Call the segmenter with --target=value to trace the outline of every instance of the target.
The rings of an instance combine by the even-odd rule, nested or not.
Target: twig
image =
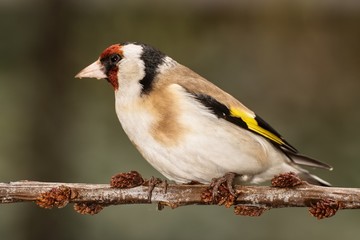
[[[231,199],[232,195],[226,193],[224,187],[219,194],[219,199],[212,199],[210,190],[208,185],[183,185],[171,184],[164,186],[157,185],[152,192],[151,199],[149,200],[148,186],[141,185],[136,187],[123,189],[113,188],[106,184],[57,183],[26,181],[16,181],[18,182],[0,183],[0,197],[1,203],[10,203],[32,201],[45,208],[58,207],[63,207],[68,203],[75,203],[75,210],[81,213],[90,214],[94,214],[101,210],[104,206],[124,204],[141,204],[158,203],[160,209],[164,206],[169,206],[173,208],[180,206],[196,204],[201,205],[224,205],[228,207],[235,205],[235,213],[240,215],[257,216],[266,210],[272,208],[297,207],[308,207],[311,214],[319,218],[329,217],[335,214],[338,209],[360,209],[360,189],[354,188],[346,188],[324,187],[316,186],[303,183],[290,188],[284,188],[264,186],[235,186],[237,197]]]

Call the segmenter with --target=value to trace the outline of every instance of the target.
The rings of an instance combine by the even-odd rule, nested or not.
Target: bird
[[[331,186],[328,182],[310,173],[304,166],[332,170],[331,166],[302,154],[282,137],[283,136],[258,115],[228,93],[187,67],[181,64],[161,51],[147,44],[135,42],[126,42],[111,45],[102,52],[97,60],[79,72],[75,78],[87,78],[104,79],[112,85],[115,95],[115,108],[118,119],[128,137],[145,159],[157,170],[169,180],[182,184],[193,182],[208,184],[216,180],[218,184],[225,182],[231,187],[234,182],[239,183],[259,184],[268,181],[276,175],[289,172],[295,173],[302,179],[311,184],[323,186]]]

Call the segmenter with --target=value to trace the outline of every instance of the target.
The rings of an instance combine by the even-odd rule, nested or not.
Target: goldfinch
[[[210,183],[213,178],[219,178],[231,172],[237,182],[252,183],[259,183],[269,180],[276,175],[287,172],[293,172],[297,174],[303,179],[313,184],[329,186],[327,182],[303,169],[301,165],[332,170],[331,166],[311,158],[299,154],[297,150],[284,139],[274,128],[232,96],[188,68],[180,64],[160,51],[146,44],[134,43],[114,44],[104,50],[96,61],[78,73],[75,78],[87,78],[106,79],[114,88],[116,114],[125,132],[131,141],[150,164],[167,178],[178,183],[186,183],[192,181],[203,183]]]

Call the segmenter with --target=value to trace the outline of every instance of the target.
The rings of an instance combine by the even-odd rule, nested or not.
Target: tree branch
[[[210,186],[206,185],[180,185],[174,184],[164,185],[157,185],[154,187],[151,195],[149,195],[149,181],[143,183],[139,186],[125,189],[114,188],[107,184],[54,183],[29,181],[16,181],[18,182],[0,183],[0,197],[1,203],[10,203],[30,201],[35,202],[40,206],[46,208],[59,207],[63,207],[70,203],[75,203],[75,210],[84,214],[94,214],[100,211],[104,206],[124,204],[143,204],[158,203],[161,210],[165,205],[174,208],[180,206],[197,204],[198,205],[225,205],[226,207],[235,206],[235,213],[241,215],[258,216],[266,210],[273,208],[296,207],[308,207],[311,214],[318,218],[330,217],[334,215],[338,209],[360,209],[360,189],[350,188],[321,187],[312,185],[302,182],[292,187],[284,187],[286,188],[263,186],[235,186],[236,193],[236,197],[232,196],[224,186],[220,188],[216,199],[212,199],[212,194]]]

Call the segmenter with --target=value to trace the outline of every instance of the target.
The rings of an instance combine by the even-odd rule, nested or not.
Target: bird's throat
[[[118,90],[119,86],[118,81],[118,67],[115,67],[113,68],[107,73],[108,77],[107,79],[109,83],[113,86],[114,90]]]

